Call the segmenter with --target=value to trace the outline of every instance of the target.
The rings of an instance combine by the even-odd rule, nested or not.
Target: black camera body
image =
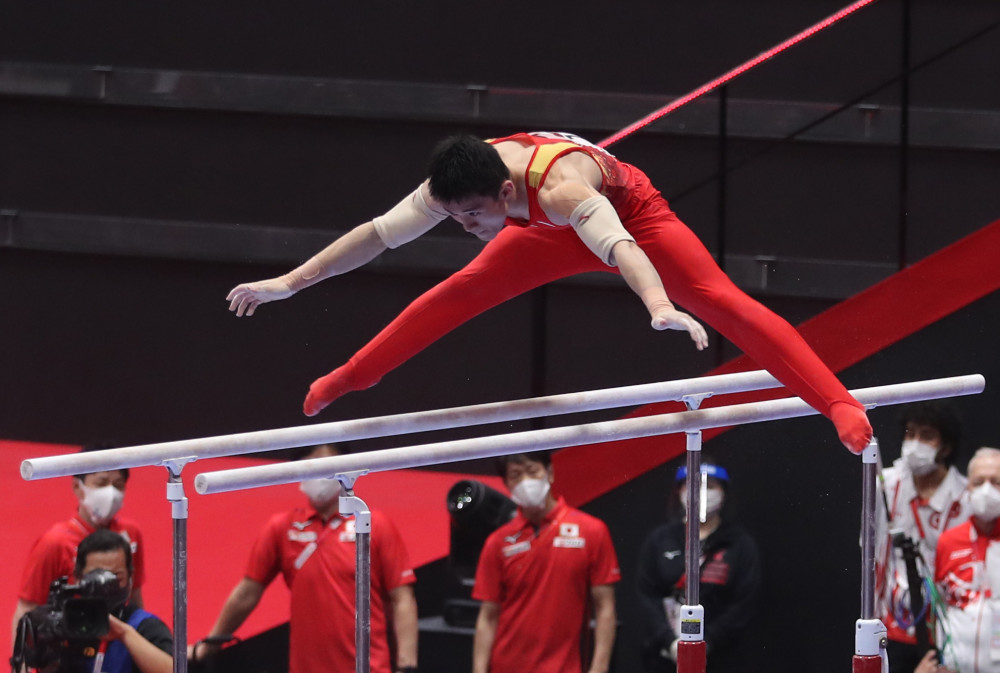
[[[77,584],[70,584],[66,576],[52,582],[47,603],[34,609],[22,616],[18,624],[13,656],[11,662],[13,666],[22,663],[33,668],[44,668],[58,661],[66,648],[75,641],[95,641],[109,632],[109,606],[120,601],[122,589],[116,575],[106,570],[96,570],[86,574]]]

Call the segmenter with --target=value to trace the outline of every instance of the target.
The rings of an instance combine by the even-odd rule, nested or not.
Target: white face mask
[[[523,478],[511,491],[511,499],[519,506],[523,508],[538,508],[545,504],[550,488],[549,480],[545,479]]]
[[[339,497],[341,490],[341,484],[339,480],[334,478],[330,479],[321,478],[317,479],[306,480],[300,483],[300,489],[309,499],[312,504],[320,506],[327,504],[335,498]]]
[[[705,490],[705,509],[707,514],[712,514],[721,510],[724,500],[724,491],[720,488],[710,488]],[[687,494],[686,489],[681,489],[679,496],[680,501],[685,511],[687,511]]]
[[[988,482],[986,482],[970,491],[970,502],[973,513],[976,517],[984,521],[990,521],[1000,518],[1000,491]]]
[[[88,487],[81,482],[81,487],[84,493],[82,504],[93,521],[98,524],[106,523],[122,508],[124,493],[112,485],[96,488]]]
[[[921,476],[931,473],[936,467],[936,461],[937,449],[933,446],[914,439],[902,441],[902,458],[914,476]]]

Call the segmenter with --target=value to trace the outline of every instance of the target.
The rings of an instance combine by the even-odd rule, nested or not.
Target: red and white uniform
[[[986,673],[1000,670],[1000,520],[994,522],[993,528],[987,535],[977,527],[972,519],[943,533],[938,542],[935,577],[948,607],[945,626],[950,636],[950,643],[944,647],[944,664],[966,673]]]
[[[916,491],[911,472],[902,459],[897,459],[892,466],[883,470],[885,495],[892,519],[892,531],[888,527],[882,498],[877,499],[877,567],[876,594],[879,601],[878,610],[892,640],[914,644],[916,640],[912,623],[906,567],[901,549],[892,547],[892,532],[901,532],[913,540],[925,562],[929,576],[935,567],[935,553],[940,535],[946,530],[968,520],[970,511],[965,494],[967,479],[951,466],[943,481],[929,500],[920,497]]]
[[[709,324],[821,413],[829,416],[835,401],[862,408],[790,324],[745,294],[724,274],[696,235],[679,219],[642,171],[571,134],[531,133],[497,139],[490,142],[516,141],[535,148],[524,177],[529,201],[529,222],[507,219],[507,224],[471,263],[415,300],[392,322],[337,370],[313,384],[321,398],[330,401],[348,392],[369,388],[398,366],[465,321],[498,304],[547,283],[584,272],[619,272],[608,266],[585,245],[571,226],[551,227],[536,199],[554,161],[570,152],[584,152],[598,164],[603,176],[600,190],[612,203],[625,229],[652,262],[670,299]],[[391,248],[398,242],[382,239]]]
[[[354,519],[335,516],[324,525],[315,509],[305,506],[272,516],[252,548],[245,576],[267,586],[280,572],[291,592],[289,673],[313,673],[317,671],[353,671],[355,667],[355,542]],[[400,586],[414,582],[414,574],[400,535],[388,518],[379,512],[372,512],[371,555],[371,650],[370,666],[372,673],[391,673],[386,614],[389,592]]]
[[[481,553],[473,593],[473,598],[499,603],[499,620],[490,658],[489,673],[581,673],[581,638],[588,628],[590,616],[589,604],[591,587],[615,583],[620,579],[620,569],[607,527],[602,521],[570,507],[561,498],[537,530],[520,514],[490,535]]]
[[[508,217],[508,226],[544,226],[564,228],[570,225],[555,225],[549,222],[538,202],[537,195],[554,163],[563,156],[572,152],[584,152],[597,163],[602,173],[602,183],[598,191],[608,198],[623,221],[643,200],[661,196],[643,173],[629,164],[619,161],[605,150],[573,134],[564,133],[539,132],[530,134],[524,133],[488,141],[494,144],[510,141],[515,141],[534,146],[534,151],[524,176],[529,206],[529,220],[524,222]]]
[[[18,595],[19,599],[43,606],[47,601],[51,582],[65,575],[73,579],[77,549],[81,541],[96,530],[77,514],[69,520],[55,524],[37,540],[31,549],[25,564]],[[143,585],[145,578],[142,534],[137,525],[130,520],[115,516],[106,527],[119,534],[130,543],[134,565],[133,589],[138,589]]]

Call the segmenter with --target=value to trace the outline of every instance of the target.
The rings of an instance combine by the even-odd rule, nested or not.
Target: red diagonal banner
[[[1000,288],[1000,224],[998,220],[866,290],[836,305],[797,327],[801,334],[833,371],[838,372],[857,363]],[[558,452],[554,458],[561,493],[573,505],[585,503],[678,456],[686,449],[684,435],[670,435],[567,448]],[[777,389],[709,399],[701,406],[707,407],[785,397],[788,391]],[[680,403],[662,403],[643,406],[625,417],[643,416],[684,410]],[[752,370],[758,368],[750,358],[742,356],[706,374],[710,375]],[[726,429],[711,429],[704,432],[705,441]]]

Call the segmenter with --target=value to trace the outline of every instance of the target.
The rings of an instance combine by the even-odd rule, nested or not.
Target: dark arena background
[[[285,273],[348,229],[386,211],[423,179],[427,157],[438,140],[461,130],[489,138],[529,130],[571,131],[596,142],[842,8],[830,0],[555,2],[246,1],[241,3],[5,0],[0,6],[0,478],[4,494],[6,551],[0,613],[12,615],[23,561],[35,537],[75,508],[69,478],[25,483],[17,472],[23,458],[71,452],[93,441],[126,446],[700,376],[757,367],[710,329],[710,348],[698,353],[683,333],[652,331],[642,305],[616,275],[584,276],[551,284],[474,318],[387,376],[374,389],[348,394],[312,420],[300,412],[309,383],[344,362],[416,297],[476,256],[482,245],[449,219],[419,241],[382,255],[376,262],[237,320],[227,309],[226,294],[236,284]],[[739,286],[795,325],[850,389],[979,372],[987,378],[986,393],[954,401],[963,419],[962,471],[975,447],[1000,445],[1000,292],[1000,6],[992,0],[880,0],[611,147],[611,152],[644,170]],[[764,596],[750,635],[758,656],[745,671],[834,673],[849,666],[859,605],[860,461],[843,449],[827,420],[814,417],[736,427],[710,437],[705,448],[732,474],[731,509],[761,546]],[[621,564],[614,671],[639,671],[635,570],[645,533],[664,520],[684,438],[671,436],[560,450],[555,457],[555,491],[608,524]],[[471,634],[438,619],[455,585],[450,569],[445,492],[459,478],[476,478],[502,489],[489,459],[362,477],[357,492],[397,521],[418,567],[421,672],[470,671]],[[193,463],[184,472],[190,504],[189,642],[204,637],[242,571],[254,537],[268,515],[302,501],[294,485],[202,497],[189,485],[198,472],[286,459],[277,452]],[[123,511],[145,528],[150,559],[145,604],[170,623],[170,521],[162,467],[134,469]],[[288,591],[274,587],[240,633],[248,661],[280,660]],[[887,462],[899,456],[898,406],[869,413]],[[474,436],[475,429],[355,442],[355,451]],[[565,418],[503,424],[496,432],[564,425]],[[642,409],[583,413],[571,422],[619,418]]]

